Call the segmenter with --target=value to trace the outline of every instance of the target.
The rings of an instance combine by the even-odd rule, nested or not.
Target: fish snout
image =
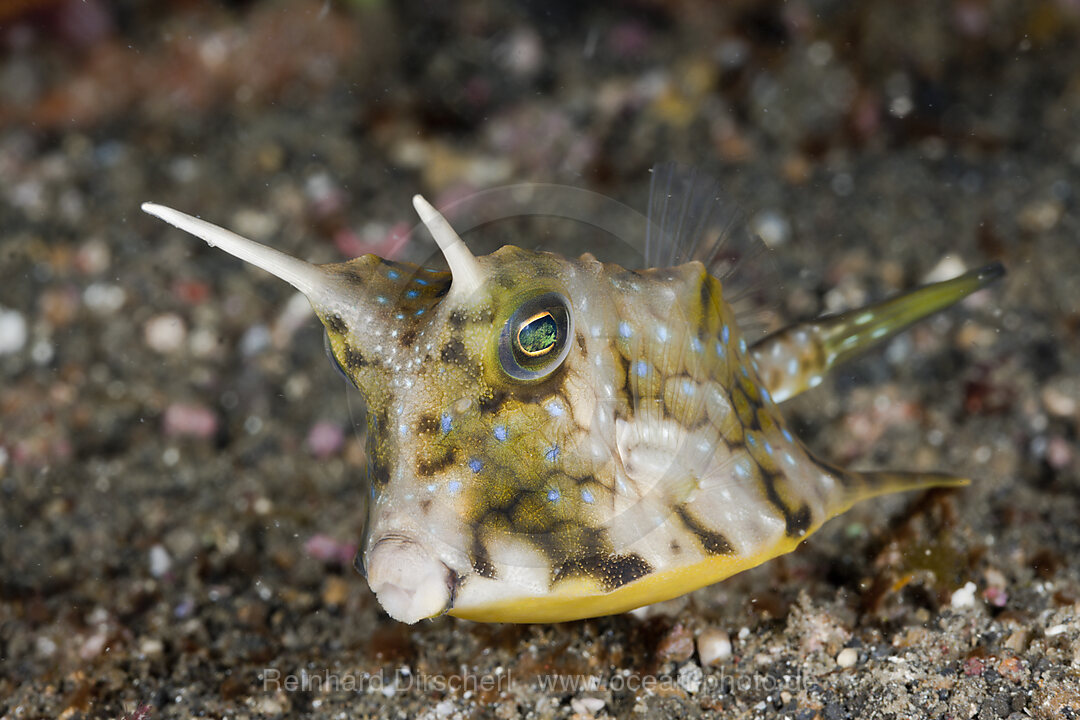
[[[409,624],[445,613],[452,607],[457,583],[457,574],[414,538],[395,533],[382,536],[373,545],[368,554],[366,565],[368,584],[384,611],[395,620]]]

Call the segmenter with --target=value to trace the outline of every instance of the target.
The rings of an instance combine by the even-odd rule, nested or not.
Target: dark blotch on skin
[[[372,460],[369,464],[369,477],[374,486],[380,488],[385,487],[388,483],[390,478],[389,467],[386,465],[376,460]]]
[[[423,460],[418,462],[417,469],[418,475],[428,477],[444,470],[451,466],[455,461],[456,453],[454,448],[450,448],[442,455],[431,461]]]
[[[465,313],[459,310],[453,310],[449,315],[449,323],[456,328],[461,328],[466,324],[467,320]]]
[[[507,397],[507,393],[502,390],[497,390],[491,396],[480,400],[479,405],[481,413],[488,413],[497,412],[503,405]]]
[[[401,334],[399,341],[402,346],[407,348],[412,346],[416,338],[417,332],[410,328]]]
[[[345,366],[351,369],[357,369],[367,365],[367,361],[359,350],[346,343],[343,352]]]
[[[568,559],[560,568],[555,577],[556,582],[569,577],[584,576],[595,579],[606,591],[611,591],[651,573],[652,567],[637,554],[617,555],[601,552],[595,552]]]
[[[677,515],[683,524],[698,538],[706,552],[716,555],[728,555],[733,552],[733,548],[729,541],[722,535],[705,527],[691,515],[685,505],[679,505],[675,509]]]
[[[326,317],[325,322],[329,329],[339,335],[344,335],[348,329],[339,314],[334,313]]]
[[[420,433],[427,434],[433,434],[437,431],[441,430],[440,420],[431,415],[424,415],[419,420],[417,429]]]
[[[763,472],[763,482],[767,498],[782,514],[785,520],[785,529],[787,536],[795,538],[802,537],[810,527],[811,515],[808,505],[804,503],[799,510],[793,511],[784,501],[776,487],[777,480],[784,481],[782,477],[774,474]]]
[[[467,360],[467,356],[463,342],[459,339],[453,338],[446,343],[442,348],[440,352],[440,357],[443,362],[449,363],[462,364]]]
[[[619,555],[606,561],[607,569],[603,578],[605,590],[610,591],[634,581],[652,572],[651,566],[637,554]]]
[[[485,546],[479,538],[475,538],[470,553],[472,565],[475,572],[482,577],[490,579],[496,579],[497,575],[495,566],[491,561]]]
[[[785,516],[786,526],[786,533],[791,537],[795,538],[804,536],[809,529],[811,522],[811,512],[809,506],[804,503],[802,507],[796,512],[790,516]]]

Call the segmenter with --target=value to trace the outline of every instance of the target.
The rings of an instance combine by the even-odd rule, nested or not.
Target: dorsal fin
[[[650,189],[644,253],[646,267],[669,267],[696,260],[702,262],[710,273],[722,282],[724,301],[732,305],[741,328],[753,336],[766,312],[777,305],[776,295],[782,285],[768,248],[762,240],[750,232],[742,213],[717,180],[696,168],[669,162],[658,164],[651,169]]]

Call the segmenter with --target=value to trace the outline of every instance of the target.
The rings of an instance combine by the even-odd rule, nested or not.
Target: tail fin
[[[951,475],[936,473],[926,473],[883,471],[860,472],[847,470],[837,470],[843,479],[846,491],[840,506],[834,510],[833,516],[845,511],[857,502],[887,494],[942,487],[961,487],[970,484],[969,479]]]
[[[827,371],[905,329],[915,322],[946,308],[1004,275],[1005,271],[1001,263],[994,263],[949,280],[927,285],[878,303],[841,314],[791,326],[766,337],[753,346],[752,353],[767,389],[776,401],[782,401],[818,384]]]

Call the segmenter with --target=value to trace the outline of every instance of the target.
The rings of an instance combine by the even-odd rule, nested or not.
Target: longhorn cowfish
[[[414,207],[446,259],[448,272],[366,255],[344,263],[312,265],[170,208],[147,203],[143,210],[279,277],[306,295],[324,326],[332,357],[366,399],[369,498],[365,528],[356,563],[386,613],[409,624],[445,613],[477,621],[554,622],[618,613],[685,594],[791,551],[829,519],[861,500],[893,492],[967,483],[944,473],[853,472],[817,459],[788,428],[777,404],[819,383],[829,369],[930,314],[949,306],[1003,274],[999,263],[844,314],[800,323],[748,344],[722,282],[705,262],[689,259],[703,224],[685,222],[696,210],[687,200],[703,182],[671,165],[655,168],[645,256],[663,266],[633,271],[586,254],[576,259],[510,246],[476,258],[441,213],[417,195]]]

